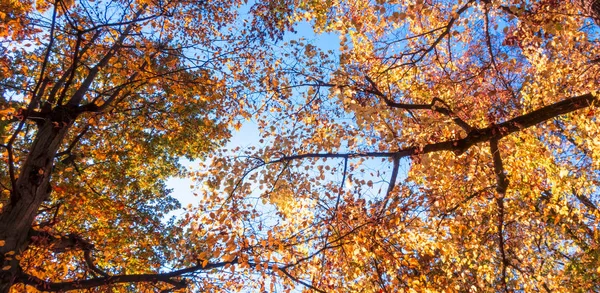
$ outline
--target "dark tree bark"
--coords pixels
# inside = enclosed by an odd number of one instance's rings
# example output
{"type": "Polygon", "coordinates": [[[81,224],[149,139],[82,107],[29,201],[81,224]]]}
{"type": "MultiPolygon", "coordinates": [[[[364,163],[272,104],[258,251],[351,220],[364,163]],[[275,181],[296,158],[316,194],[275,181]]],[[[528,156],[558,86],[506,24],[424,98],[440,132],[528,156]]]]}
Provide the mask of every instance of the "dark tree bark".
{"type": "Polygon", "coordinates": [[[13,187],[10,203],[4,207],[0,216],[0,239],[5,240],[4,244],[0,249],[0,259],[2,263],[2,270],[0,274],[0,292],[7,292],[14,282],[19,278],[20,270],[19,261],[14,257],[27,249],[29,231],[43,201],[49,195],[51,174],[55,156],[73,121],[53,121],[47,120],[41,125],[31,146],[27,158],[23,164],[13,187]]]}

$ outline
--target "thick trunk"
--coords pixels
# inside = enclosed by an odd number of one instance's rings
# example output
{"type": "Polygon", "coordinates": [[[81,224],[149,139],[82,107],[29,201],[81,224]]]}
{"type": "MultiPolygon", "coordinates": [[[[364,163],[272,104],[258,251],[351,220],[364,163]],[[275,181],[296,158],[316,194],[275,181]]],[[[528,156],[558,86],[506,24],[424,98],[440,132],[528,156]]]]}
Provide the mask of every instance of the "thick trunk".
{"type": "Polygon", "coordinates": [[[0,240],[4,240],[4,245],[0,249],[0,259],[2,263],[2,270],[0,274],[0,293],[8,292],[20,271],[19,262],[15,257],[27,248],[28,242],[28,234],[40,206],[50,191],[50,179],[54,158],[71,124],[59,124],[48,121],[41,126],[30,148],[30,152],[20,170],[11,198],[11,202],[5,207],[0,215],[0,240]]]}
{"type": "MultiPolygon", "coordinates": [[[[12,189],[11,202],[2,211],[0,215],[0,240],[4,240],[4,245],[0,249],[0,293],[7,292],[20,274],[19,262],[14,257],[27,248],[29,231],[41,204],[50,192],[50,179],[54,158],[70,127],[81,110],[79,106],[90,87],[100,72],[109,64],[111,59],[120,49],[125,40],[137,25],[137,20],[144,12],[147,6],[144,4],[136,13],[133,21],[129,23],[112,46],[95,66],[91,67],[75,92],[65,104],[61,103],[62,97],[55,101],[59,104],[48,115],[46,121],[39,129],[25,162],[21,165],[18,177],[12,189]]],[[[72,66],[71,71],[77,71],[76,66],[72,66]]],[[[78,56],[81,52],[75,51],[73,55],[78,56]]],[[[108,105],[112,101],[105,101],[104,105],[108,105]]],[[[49,53],[52,46],[52,41],[48,49],[49,53]]],[[[62,85],[55,85],[56,90],[62,85]]]]}

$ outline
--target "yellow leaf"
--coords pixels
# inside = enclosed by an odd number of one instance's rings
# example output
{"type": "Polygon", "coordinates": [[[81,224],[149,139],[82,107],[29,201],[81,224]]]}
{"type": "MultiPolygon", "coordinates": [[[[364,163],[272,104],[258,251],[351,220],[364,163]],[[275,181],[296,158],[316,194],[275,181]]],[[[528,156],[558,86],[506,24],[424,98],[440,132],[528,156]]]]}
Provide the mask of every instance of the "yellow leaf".
{"type": "Polygon", "coordinates": [[[5,266],[1,269],[4,271],[6,271],[10,269],[12,267],[9,265],[5,266]]]}
{"type": "Polygon", "coordinates": [[[234,125],[234,128],[237,132],[238,131],[241,129],[242,125],[242,123],[238,121],[238,123],[237,121],[234,125]]]}
{"type": "Polygon", "coordinates": [[[0,116],[8,116],[16,111],[12,108],[7,108],[5,109],[0,109],[0,116]]]}
{"type": "Polygon", "coordinates": [[[560,170],[559,175],[560,178],[563,178],[568,175],[569,171],[568,170],[563,168],[563,169],[560,170]]]}
{"type": "Polygon", "coordinates": [[[225,262],[231,262],[234,258],[235,260],[235,255],[226,255],[222,257],[224,263],[225,262]]]}

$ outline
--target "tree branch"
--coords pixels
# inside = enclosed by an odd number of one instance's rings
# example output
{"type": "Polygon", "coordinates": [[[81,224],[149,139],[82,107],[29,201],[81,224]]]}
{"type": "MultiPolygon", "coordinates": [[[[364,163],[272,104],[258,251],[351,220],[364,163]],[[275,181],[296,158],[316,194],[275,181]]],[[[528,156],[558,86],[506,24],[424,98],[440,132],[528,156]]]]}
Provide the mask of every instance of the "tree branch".
{"type": "Polygon", "coordinates": [[[326,292],[322,290],[297,278],[292,275],[285,269],[278,269],[282,272],[288,277],[295,282],[299,283],[308,288],[320,293],[324,293],[326,292]]]}
{"type": "Polygon", "coordinates": [[[70,74],[65,83],[62,91],[58,99],[58,104],[62,104],[62,102],[66,96],[68,89],[71,85],[75,77],[79,61],[80,53],[79,53],[83,36],[80,32],[79,34],[78,32],[76,42],[74,49],[71,65],[72,71],[71,69],[70,74]]]}
{"type": "Polygon", "coordinates": [[[72,234],[58,237],[48,232],[31,229],[29,233],[30,240],[37,245],[44,246],[49,246],[49,249],[56,253],[64,252],[70,250],[83,250],[85,262],[89,269],[95,273],[105,277],[109,277],[109,275],[98,267],[94,262],[91,255],[92,250],[94,246],[90,243],[78,235],[72,234]]]}
{"type": "Polygon", "coordinates": [[[493,51],[492,38],[489,30],[490,26],[489,19],[489,9],[488,5],[484,5],[484,26],[486,45],[488,52],[490,56],[490,60],[493,68],[500,80],[506,90],[510,92],[512,98],[516,100],[517,98],[509,83],[498,67],[496,60],[496,57],[493,51]]]}
{"type": "Polygon", "coordinates": [[[517,117],[499,124],[493,125],[485,128],[475,129],[469,132],[467,136],[461,139],[443,141],[436,143],[427,144],[423,146],[412,146],[400,149],[396,151],[378,152],[350,153],[312,153],[284,156],[269,162],[267,164],[310,158],[343,158],[380,157],[392,157],[396,156],[400,158],[404,157],[441,151],[451,151],[458,155],[462,154],[472,146],[476,144],[494,139],[498,140],[511,134],[557,117],[561,115],[568,114],[587,107],[600,105],[600,101],[593,94],[589,93],[583,95],[572,97],[517,117]]]}
{"type": "Polygon", "coordinates": [[[54,282],[46,281],[34,276],[22,272],[18,277],[15,283],[20,283],[32,286],[41,291],[50,292],[62,292],[76,290],[86,289],[114,284],[131,283],[149,282],[153,283],[158,282],[163,282],[176,286],[172,289],[184,289],[187,285],[186,280],[178,280],[177,278],[185,274],[200,271],[205,271],[223,267],[227,265],[232,265],[238,263],[238,258],[228,262],[211,263],[203,267],[201,264],[183,269],[178,270],[167,273],[149,274],[114,275],[82,280],[78,280],[66,282],[54,282]]]}
{"type": "Polygon", "coordinates": [[[464,204],[468,202],[474,198],[489,190],[490,190],[494,187],[493,186],[489,186],[479,190],[478,190],[472,193],[458,203],[452,207],[448,209],[445,210],[441,215],[440,220],[437,227],[439,229],[440,226],[444,219],[454,212],[464,204]]]}
{"type": "MultiPolygon", "coordinates": [[[[45,90],[46,85],[45,78],[44,79],[46,69],[48,65],[50,54],[55,40],[54,33],[56,27],[57,9],[58,9],[56,5],[54,5],[50,30],[49,35],[49,42],[45,54],[43,62],[41,66],[40,73],[36,86],[32,93],[32,97],[27,107],[27,112],[32,112],[36,107],[41,96],[41,90],[45,90]]],[[[11,183],[12,192],[11,193],[11,204],[19,200],[18,195],[15,191],[16,185],[16,178],[14,162],[14,153],[12,147],[17,137],[23,128],[24,127],[27,116],[24,116],[14,131],[6,144],[6,147],[8,155],[8,166],[11,183]]]]}
{"type": "Polygon", "coordinates": [[[474,127],[472,127],[453,112],[448,104],[439,98],[435,97],[430,104],[420,104],[398,103],[392,100],[387,96],[381,92],[378,88],[376,84],[370,77],[366,76],[366,79],[372,87],[367,91],[381,98],[389,107],[408,110],[431,110],[450,117],[452,121],[468,133],[472,131],[474,127]],[[438,101],[441,105],[442,103],[442,107],[435,106],[438,101]]]}
{"type": "Polygon", "coordinates": [[[345,183],[348,165],[348,158],[344,159],[344,164],[342,180],[341,179],[340,187],[336,201],[335,208],[335,212],[337,212],[339,207],[339,206],[345,183]]]}
{"type": "Polygon", "coordinates": [[[69,145],[66,150],[60,152],[55,155],[56,157],[60,157],[66,155],[71,156],[71,153],[74,148],[77,144],[87,132],[89,130],[90,126],[88,123],[82,130],[74,139],[69,145]]]}
{"type": "Polygon", "coordinates": [[[31,229],[28,235],[31,241],[37,245],[42,246],[49,246],[50,250],[58,253],[63,252],[74,249],[81,250],[91,250],[93,247],[93,245],[78,235],[72,234],[61,236],[57,236],[45,231],[31,229]]]}
{"type": "Polygon", "coordinates": [[[579,201],[581,203],[589,209],[594,213],[600,212],[600,209],[589,199],[583,195],[578,193],[575,189],[576,188],[572,188],[572,192],[579,201]]]}
{"type": "Polygon", "coordinates": [[[504,194],[506,191],[509,183],[506,177],[505,171],[503,165],[498,146],[498,139],[492,138],[490,141],[490,148],[493,159],[494,172],[496,176],[497,185],[495,190],[500,194],[504,194]]]}
{"type": "Polygon", "coordinates": [[[498,221],[497,225],[498,233],[498,241],[499,249],[501,257],[502,268],[502,283],[504,288],[504,292],[508,293],[509,291],[507,281],[507,266],[510,265],[506,254],[504,236],[504,229],[503,231],[504,223],[504,193],[499,193],[499,197],[496,200],[498,207],[498,221]]]}
{"type": "Polygon", "coordinates": [[[393,163],[392,172],[390,180],[387,191],[380,210],[378,215],[381,215],[385,210],[387,206],[391,196],[392,192],[396,185],[396,182],[399,170],[400,157],[394,156],[393,159],[393,163]]]}
{"type": "MultiPolygon", "coordinates": [[[[454,24],[458,19],[459,16],[466,11],[475,0],[469,0],[466,4],[456,11],[455,16],[451,17],[447,24],[443,28],[443,30],[439,36],[426,48],[421,48],[408,54],[411,60],[397,65],[390,65],[387,70],[391,70],[407,65],[414,65],[422,60],[428,54],[435,49],[440,42],[449,34],[454,24]],[[413,59],[418,53],[422,53],[414,59],[413,59]]],[[[435,32],[440,29],[436,29],[435,32]]]]}
{"type": "Polygon", "coordinates": [[[42,94],[40,89],[46,87],[41,84],[45,84],[44,79],[45,73],[47,68],[50,56],[55,39],[54,32],[56,28],[56,22],[58,6],[55,4],[53,9],[52,16],[52,20],[49,35],[49,42],[45,53],[44,60],[41,66],[39,78],[36,84],[36,88],[33,91],[33,95],[29,105],[28,110],[34,110],[42,94]]]}
{"type": "MultiPolygon", "coordinates": [[[[78,69],[72,63],[56,82],[54,84],[49,93],[45,104],[48,105],[44,107],[52,107],[52,105],[56,104],[56,100],[59,90],[64,87],[65,82],[66,82],[68,77],[74,72],[78,69]]],[[[101,36],[101,31],[96,31],[92,36],[87,43],[83,48],[79,50],[79,56],[83,56],[92,46],[97,39],[101,36]]]]}
{"type": "Polygon", "coordinates": [[[496,190],[498,194],[496,201],[498,208],[498,221],[497,225],[498,233],[498,242],[502,265],[502,282],[505,292],[510,292],[507,283],[507,266],[510,264],[507,258],[504,237],[504,196],[508,186],[508,183],[498,147],[498,141],[495,137],[490,140],[490,148],[493,159],[494,171],[497,183],[496,190]]]}
{"type": "Polygon", "coordinates": [[[98,274],[104,277],[109,277],[109,275],[98,267],[94,262],[91,255],[91,250],[84,250],[84,259],[89,269],[98,274]]]}
{"type": "MultiPolygon", "coordinates": [[[[121,47],[123,43],[133,29],[134,21],[126,27],[119,37],[108,51],[103,57],[95,66],[90,69],[88,74],[79,87],[67,103],[68,106],[75,107],[79,106],[79,105],[92,83],[95,79],[100,70],[106,66],[110,60],[117,52],[121,47]]],[[[145,5],[139,9],[134,16],[134,20],[139,19],[147,5],[145,5]]],[[[58,104],[62,104],[59,98],[58,104]]]]}

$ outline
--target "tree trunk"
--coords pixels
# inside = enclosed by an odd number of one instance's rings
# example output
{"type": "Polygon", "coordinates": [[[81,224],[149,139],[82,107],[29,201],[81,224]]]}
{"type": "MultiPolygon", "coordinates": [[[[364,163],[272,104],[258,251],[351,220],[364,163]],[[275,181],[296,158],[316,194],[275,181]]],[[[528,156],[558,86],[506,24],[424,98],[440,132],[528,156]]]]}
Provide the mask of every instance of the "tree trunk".
{"type": "Polygon", "coordinates": [[[12,191],[10,203],[5,206],[0,215],[0,240],[4,240],[4,245],[0,249],[0,259],[2,267],[0,274],[0,293],[8,292],[19,276],[21,268],[18,261],[15,257],[28,248],[29,239],[28,235],[40,206],[51,190],[50,181],[54,159],[57,152],[70,127],[71,123],[53,123],[47,119],[45,123],[41,125],[31,146],[30,151],[24,163],[20,167],[20,171],[12,191]]]}

